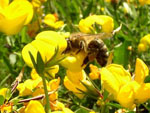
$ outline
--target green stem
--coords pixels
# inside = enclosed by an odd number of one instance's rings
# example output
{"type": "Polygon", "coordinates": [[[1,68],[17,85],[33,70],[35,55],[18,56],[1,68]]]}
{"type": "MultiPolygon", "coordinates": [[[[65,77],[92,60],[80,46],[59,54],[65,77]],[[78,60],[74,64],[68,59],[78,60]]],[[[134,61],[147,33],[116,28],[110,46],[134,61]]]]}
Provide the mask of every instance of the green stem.
{"type": "Polygon", "coordinates": [[[106,105],[105,104],[101,106],[101,112],[99,113],[105,113],[106,105]]]}
{"type": "Polygon", "coordinates": [[[39,75],[42,77],[44,89],[46,101],[46,104],[45,109],[46,113],[50,113],[51,112],[50,105],[48,92],[47,88],[46,81],[44,74],[39,75]]]}

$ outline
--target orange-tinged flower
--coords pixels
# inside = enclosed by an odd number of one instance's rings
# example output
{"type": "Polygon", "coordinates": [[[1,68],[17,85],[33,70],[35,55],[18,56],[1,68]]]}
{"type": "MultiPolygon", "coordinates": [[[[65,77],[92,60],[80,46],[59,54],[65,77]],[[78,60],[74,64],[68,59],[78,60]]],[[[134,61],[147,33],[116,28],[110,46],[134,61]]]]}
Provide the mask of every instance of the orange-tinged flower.
{"type": "Polygon", "coordinates": [[[58,21],[58,16],[55,14],[47,14],[44,18],[44,23],[53,28],[57,29],[63,26],[64,24],[64,22],[62,21],[58,21]]]}
{"type": "Polygon", "coordinates": [[[0,31],[6,33],[8,35],[13,35],[19,32],[23,26],[28,24],[31,20],[33,16],[33,8],[31,3],[25,0],[21,1],[16,1],[16,0],[12,2],[9,4],[8,0],[1,0],[0,3],[0,31]]]}
{"type": "Polygon", "coordinates": [[[130,74],[130,73],[125,70],[122,66],[116,64],[112,64],[107,66],[106,67],[101,69],[100,73],[101,73],[102,86],[109,92],[114,96],[114,100],[118,101],[122,106],[128,108],[133,109],[131,108],[135,107],[135,104],[140,104],[150,99],[150,95],[148,95],[150,92],[150,83],[144,83],[144,80],[146,76],[148,76],[149,71],[148,68],[145,63],[141,60],[137,58],[136,63],[135,73],[135,77],[133,81],[130,74]]]}
{"type": "Polygon", "coordinates": [[[9,104],[4,104],[0,106],[0,109],[1,113],[11,113],[12,112],[13,104],[11,103],[7,103],[9,104]]]}
{"type": "Polygon", "coordinates": [[[100,71],[97,66],[95,66],[91,64],[88,66],[90,67],[90,71],[89,76],[92,80],[99,79],[100,79],[100,71]]]}
{"type": "Polygon", "coordinates": [[[142,6],[146,4],[150,4],[150,0],[139,0],[139,2],[142,6]]]}

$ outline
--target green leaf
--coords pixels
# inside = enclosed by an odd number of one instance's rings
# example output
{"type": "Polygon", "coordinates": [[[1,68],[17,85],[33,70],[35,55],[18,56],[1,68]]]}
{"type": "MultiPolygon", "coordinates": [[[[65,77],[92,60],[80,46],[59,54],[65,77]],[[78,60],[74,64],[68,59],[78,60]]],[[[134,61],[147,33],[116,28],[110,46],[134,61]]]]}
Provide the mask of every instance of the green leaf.
{"type": "Polygon", "coordinates": [[[0,96],[0,105],[3,105],[5,100],[5,99],[1,94],[0,96]]]}
{"type": "Polygon", "coordinates": [[[36,70],[38,74],[41,74],[45,71],[44,70],[45,65],[44,67],[44,62],[41,55],[39,51],[38,50],[37,57],[37,67],[36,65],[37,69],[38,70],[36,70]]]}
{"type": "Polygon", "coordinates": [[[129,57],[129,52],[128,47],[130,44],[130,42],[128,41],[124,41],[124,42],[119,45],[119,46],[114,49],[114,57],[113,61],[114,63],[122,65],[123,65],[126,69],[129,61],[129,59],[128,61],[129,57]]]}
{"type": "Polygon", "coordinates": [[[111,106],[119,109],[123,108],[120,104],[116,103],[106,103],[107,106],[111,106]]]}
{"type": "Polygon", "coordinates": [[[33,56],[31,52],[29,50],[29,54],[34,67],[36,70],[37,72],[37,65],[33,56]]]}
{"type": "Polygon", "coordinates": [[[9,88],[6,92],[5,99],[8,100],[11,98],[12,94],[10,89],[9,88]]]}
{"type": "Polygon", "coordinates": [[[150,74],[149,76],[145,76],[147,77],[145,78],[144,83],[150,83],[150,74]]]}
{"type": "Polygon", "coordinates": [[[109,91],[108,93],[105,89],[103,95],[104,96],[103,100],[105,101],[107,98],[109,94],[109,91]]]}

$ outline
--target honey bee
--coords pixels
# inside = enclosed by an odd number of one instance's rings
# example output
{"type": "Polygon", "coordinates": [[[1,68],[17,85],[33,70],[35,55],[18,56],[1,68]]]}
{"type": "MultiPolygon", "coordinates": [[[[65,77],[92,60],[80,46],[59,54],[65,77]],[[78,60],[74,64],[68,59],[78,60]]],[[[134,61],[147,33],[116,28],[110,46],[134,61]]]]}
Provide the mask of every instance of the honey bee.
{"type": "Polygon", "coordinates": [[[107,48],[103,41],[101,40],[107,38],[114,36],[113,35],[112,33],[102,33],[96,34],[90,35],[92,34],[76,33],[72,33],[70,37],[66,39],[68,44],[66,45],[68,45],[65,51],[64,52],[64,53],[75,52],[77,53],[75,54],[77,54],[82,51],[84,51],[87,55],[84,60],[81,66],[83,66],[83,65],[88,63],[89,62],[94,60],[95,59],[96,59],[98,63],[102,66],[105,66],[107,62],[108,54],[107,48]]]}

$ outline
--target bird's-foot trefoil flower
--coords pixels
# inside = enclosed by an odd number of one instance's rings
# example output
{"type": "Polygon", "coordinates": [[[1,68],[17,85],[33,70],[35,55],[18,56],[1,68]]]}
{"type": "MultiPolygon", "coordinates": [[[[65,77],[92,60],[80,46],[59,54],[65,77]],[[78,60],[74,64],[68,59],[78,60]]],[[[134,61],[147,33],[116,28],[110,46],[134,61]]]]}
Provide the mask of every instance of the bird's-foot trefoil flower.
{"type": "Polygon", "coordinates": [[[24,25],[27,25],[31,20],[33,16],[33,7],[31,3],[26,0],[20,0],[22,1],[15,0],[10,3],[9,4],[9,0],[0,0],[0,32],[3,32],[8,35],[13,35],[18,33],[24,25]]]}
{"type": "Polygon", "coordinates": [[[84,19],[80,20],[79,24],[79,28],[81,32],[86,33],[90,33],[97,32],[98,27],[99,28],[101,33],[102,32],[110,33],[112,32],[114,28],[114,24],[113,20],[110,16],[102,15],[92,15],[84,19]]]}
{"type": "Polygon", "coordinates": [[[149,96],[150,90],[150,83],[144,83],[144,80],[147,75],[148,77],[149,71],[149,70],[145,63],[140,59],[138,57],[136,60],[135,75],[133,80],[129,72],[124,69],[121,65],[115,64],[111,64],[101,69],[100,71],[102,83],[103,88],[107,90],[109,93],[113,95],[113,99],[119,102],[123,107],[132,109],[134,108],[136,104],[140,104],[146,102],[149,98],[150,100],[150,94],[149,96]]]}

